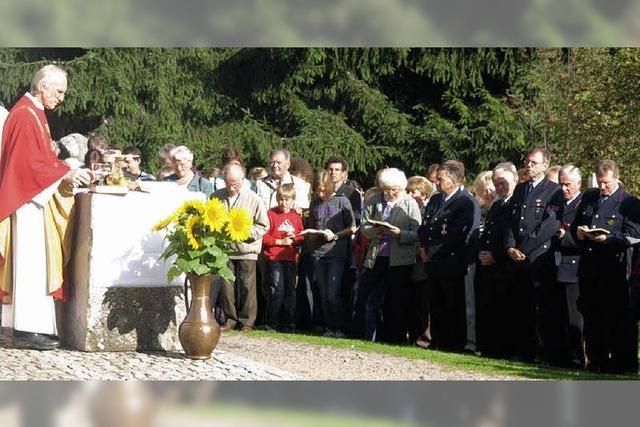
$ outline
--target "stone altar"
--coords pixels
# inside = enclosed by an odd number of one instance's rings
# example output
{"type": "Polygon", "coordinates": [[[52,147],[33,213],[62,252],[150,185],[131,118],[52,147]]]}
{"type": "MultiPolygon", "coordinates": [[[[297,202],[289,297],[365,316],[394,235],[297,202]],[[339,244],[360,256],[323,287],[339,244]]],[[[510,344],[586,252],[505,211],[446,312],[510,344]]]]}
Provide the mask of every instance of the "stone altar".
{"type": "Polygon", "coordinates": [[[182,350],[178,338],[178,327],[186,315],[183,291],[184,275],[167,283],[167,272],[172,263],[159,260],[164,247],[164,233],[150,231],[153,225],[170,214],[187,199],[204,199],[204,195],[180,189],[172,183],[149,183],[150,193],[130,192],[124,195],[117,195],[85,193],[76,195],[75,214],[75,235],[70,269],[71,283],[68,302],[64,305],[61,333],[64,343],[82,351],[123,351],[182,350]]]}

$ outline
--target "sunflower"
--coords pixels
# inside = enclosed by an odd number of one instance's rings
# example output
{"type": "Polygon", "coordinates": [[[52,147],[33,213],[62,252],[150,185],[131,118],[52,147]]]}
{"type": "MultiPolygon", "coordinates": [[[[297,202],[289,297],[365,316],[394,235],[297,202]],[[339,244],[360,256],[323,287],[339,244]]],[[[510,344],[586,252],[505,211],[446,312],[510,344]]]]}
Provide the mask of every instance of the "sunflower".
{"type": "Polygon", "coordinates": [[[252,219],[246,210],[242,209],[232,209],[229,213],[229,221],[226,227],[228,233],[231,240],[235,242],[239,242],[247,240],[250,236],[253,223],[252,219]]]}
{"type": "Polygon", "coordinates": [[[163,229],[167,226],[172,222],[173,222],[175,218],[174,214],[171,215],[163,219],[157,223],[152,227],[152,231],[158,231],[163,229]]]}
{"type": "Polygon", "coordinates": [[[195,232],[195,228],[199,222],[199,218],[196,216],[190,216],[187,220],[185,226],[185,230],[189,245],[196,250],[200,248],[201,244],[196,237],[195,232]]]}
{"type": "Polygon", "coordinates": [[[213,198],[208,201],[205,206],[203,216],[203,220],[204,224],[208,226],[212,231],[220,232],[229,219],[227,210],[225,205],[220,199],[213,198]]]}
{"type": "Polygon", "coordinates": [[[188,200],[183,203],[177,210],[175,214],[176,218],[184,220],[183,215],[200,215],[204,214],[205,206],[204,202],[196,200],[188,200]]]}

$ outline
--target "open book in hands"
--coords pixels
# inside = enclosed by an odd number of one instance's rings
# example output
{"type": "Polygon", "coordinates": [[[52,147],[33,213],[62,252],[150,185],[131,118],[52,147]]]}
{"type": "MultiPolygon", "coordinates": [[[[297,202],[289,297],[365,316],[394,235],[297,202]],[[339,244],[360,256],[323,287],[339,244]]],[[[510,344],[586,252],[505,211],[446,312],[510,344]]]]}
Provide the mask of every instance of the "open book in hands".
{"type": "Polygon", "coordinates": [[[594,236],[599,235],[605,234],[610,234],[610,231],[602,228],[589,228],[587,225],[577,226],[578,229],[587,234],[590,234],[594,236]]]}
{"type": "Polygon", "coordinates": [[[394,230],[398,230],[399,228],[385,221],[381,221],[370,219],[366,220],[375,227],[383,227],[394,230]]]}
{"type": "Polygon", "coordinates": [[[300,235],[313,234],[317,234],[325,236],[325,237],[329,235],[328,234],[329,230],[325,230],[309,229],[305,229],[298,234],[300,235]]]}

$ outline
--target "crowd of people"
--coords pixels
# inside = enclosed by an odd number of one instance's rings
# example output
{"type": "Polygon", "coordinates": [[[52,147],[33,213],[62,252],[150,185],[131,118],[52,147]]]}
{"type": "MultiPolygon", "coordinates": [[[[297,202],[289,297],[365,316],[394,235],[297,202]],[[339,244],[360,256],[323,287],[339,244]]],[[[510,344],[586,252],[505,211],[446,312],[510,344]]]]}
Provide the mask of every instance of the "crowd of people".
{"type": "MultiPolygon", "coordinates": [[[[126,147],[125,175],[131,180],[163,180],[222,201],[229,207],[247,209],[255,224],[249,239],[232,247],[229,260],[236,278],[233,282],[217,280],[212,284],[215,313],[222,330],[307,331],[333,337],[349,337],[531,362],[610,373],[638,372],[638,279],[640,268],[636,246],[640,239],[640,201],[624,190],[617,163],[608,159],[598,160],[590,185],[582,182],[584,172],[574,165],[552,166],[549,152],[538,147],[529,152],[520,170],[511,162],[498,162],[467,185],[464,164],[453,159],[426,167],[424,176],[407,177],[402,170],[387,167],[377,172],[374,185],[365,191],[359,183],[349,179],[349,163],[337,153],[326,160],[323,170],[314,171],[305,159],[292,157],[285,147],[273,150],[267,167],[253,167],[248,171],[241,151],[230,146],[223,151],[219,165],[203,172],[194,168],[194,155],[188,147],[168,144],[159,151],[161,168],[154,176],[142,170],[142,154],[137,147],[126,147]]],[[[5,238],[0,257],[12,250],[14,259],[39,258],[38,265],[46,266],[48,248],[40,247],[46,236],[29,237],[61,180],[75,187],[94,180],[92,170],[110,154],[107,140],[101,136],[89,139],[83,167],[56,159],[43,112],[63,101],[67,75],[55,65],[35,77],[32,89],[12,110],[6,123],[0,164],[0,190],[12,195],[0,210],[0,236],[5,238]],[[8,151],[33,135],[39,136],[34,145],[40,159],[31,168],[20,164],[17,155],[8,151]]],[[[49,288],[37,323],[17,315],[7,321],[21,338],[44,350],[59,345],[50,304],[60,286],[51,287],[48,271],[13,262],[13,273],[0,261],[1,295],[12,296],[13,307],[34,300],[33,291],[21,297],[19,277],[29,277],[49,288]]]]}
{"type": "Polygon", "coordinates": [[[254,218],[252,238],[234,248],[231,259],[236,278],[235,283],[219,282],[214,285],[214,305],[222,330],[307,331],[333,337],[350,337],[459,352],[464,352],[599,372],[637,373],[637,337],[636,276],[640,273],[634,248],[640,238],[640,201],[624,191],[617,164],[606,159],[597,163],[592,186],[583,190],[582,171],[573,165],[550,166],[550,154],[544,149],[532,149],[520,170],[511,162],[497,162],[492,170],[479,173],[471,186],[466,185],[464,164],[453,159],[427,168],[424,176],[407,177],[399,168],[384,168],[377,173],[374,186],[364,191],[357,182],[349,179],[349,163],[339,155],[328,158],[323,169],[314,173],[306,160],[292,157],[284,147],[272,151],[268,168],[251,168],[247,178],[242,154],[235,148],[224,149],[219,167],[206,177],[193,168],[193,155],[187,147],[163,146],[160,155],[165,156],[166,179],[223,201],[230,207],[246,208],[254,218]]]}

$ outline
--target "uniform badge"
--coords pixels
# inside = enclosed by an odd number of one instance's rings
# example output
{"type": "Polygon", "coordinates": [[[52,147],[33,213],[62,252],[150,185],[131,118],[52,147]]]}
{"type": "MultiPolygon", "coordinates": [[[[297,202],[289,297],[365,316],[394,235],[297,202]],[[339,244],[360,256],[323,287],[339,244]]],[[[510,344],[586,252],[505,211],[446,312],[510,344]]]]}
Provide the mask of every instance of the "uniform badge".
{"type": "Polygon", "coordinates": [[[606,223],[611,226],[615,224],[616,223],[615,219],[608,219],[606,223]]]}
{"type": "Polygon", "coordinates": [[[447,224],[445,223],[443,223],[442,226],[441,234],[444,235],[448,234],[447,233],[447,224]]]}

